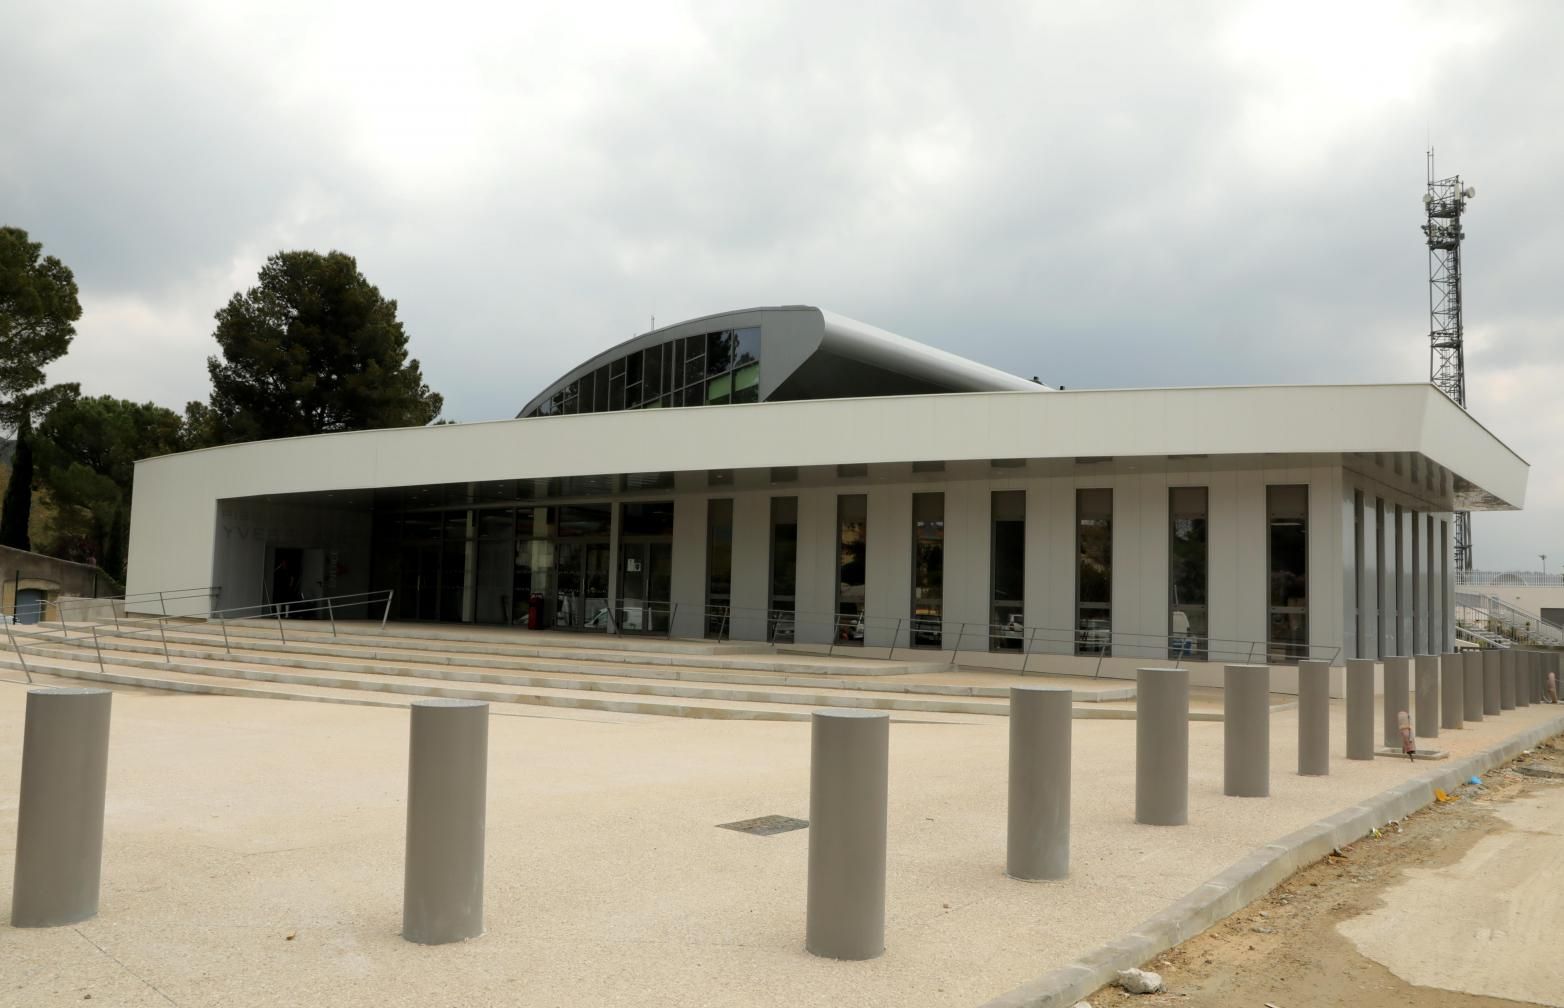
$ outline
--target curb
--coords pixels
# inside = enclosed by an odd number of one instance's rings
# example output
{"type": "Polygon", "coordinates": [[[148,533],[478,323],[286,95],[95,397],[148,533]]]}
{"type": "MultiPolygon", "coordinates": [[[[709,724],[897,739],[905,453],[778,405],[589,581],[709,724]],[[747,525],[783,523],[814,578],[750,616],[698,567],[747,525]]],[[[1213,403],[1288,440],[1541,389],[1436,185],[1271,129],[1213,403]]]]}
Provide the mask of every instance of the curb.
{"type": "Polygon", "coordinates": [[[1564,732],[1564,713],[1480,752],[1421,773],[1370,798],[1262,846],[1127,933],[1083,955],[1079,959],[984,1003],[980,1008],[1066,1008],[1113,980],[1119,971],[1140,966],[1157,955],[1194,936],[1261,897],[1298,870],[1392,820],[1399,819],[1433,802],[1435,788],[1449,791],[1462,782],[1506,762],[1539,743],[1564,732]]]}

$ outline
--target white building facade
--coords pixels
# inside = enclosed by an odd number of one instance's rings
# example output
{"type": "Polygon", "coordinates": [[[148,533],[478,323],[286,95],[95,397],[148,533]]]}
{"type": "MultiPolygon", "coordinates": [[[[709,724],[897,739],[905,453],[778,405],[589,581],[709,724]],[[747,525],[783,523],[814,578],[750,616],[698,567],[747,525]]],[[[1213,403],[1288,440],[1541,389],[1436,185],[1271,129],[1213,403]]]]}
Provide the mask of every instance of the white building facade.
{"type": "Polygon", "coordinates": [[[1084,662],[1115,675],[1149,659],[1273,662],[1440,652],[1453,646],[1452,511],[1521,507],[1527,464],[1429,384],[1056,391],[811,308],[729,312],[648,333],[574,368],[509,421],[337,434],[207,449],[138,463],[132,517],[129,592],[213,584],[225,609],[251,613],[305,599],[389,589],[390,618],[761,641],[801,648],[854,648],[870,654],[938,652],[965,665],[1039,669],[1084,662]]]}

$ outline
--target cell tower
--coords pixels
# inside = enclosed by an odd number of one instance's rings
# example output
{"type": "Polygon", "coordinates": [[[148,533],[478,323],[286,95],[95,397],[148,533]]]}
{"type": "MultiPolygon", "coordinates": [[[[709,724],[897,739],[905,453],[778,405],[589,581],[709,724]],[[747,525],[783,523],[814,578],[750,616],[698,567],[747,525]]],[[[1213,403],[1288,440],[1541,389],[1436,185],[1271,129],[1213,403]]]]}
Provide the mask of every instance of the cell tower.
{"type": "MultiPolygon", "coordinates": [[[[1462,217],[1467,201],[1475,197],[1475,188],[1463,187],[1459,175],[1436,180],[1434,168],[1434,150],[1427,153],[1428,176],[1427,189],[1423,197],[1427,218],[1423,229],[1429,249],[1431,382],[1465,410],[1466,405],[1461,266],[1462,217]]],[[[1467,571],[1472,569],[1472,548],[1469,512],[1456,512],[1454,524],[1454,556],[1456,570],[1467,571]]]]}

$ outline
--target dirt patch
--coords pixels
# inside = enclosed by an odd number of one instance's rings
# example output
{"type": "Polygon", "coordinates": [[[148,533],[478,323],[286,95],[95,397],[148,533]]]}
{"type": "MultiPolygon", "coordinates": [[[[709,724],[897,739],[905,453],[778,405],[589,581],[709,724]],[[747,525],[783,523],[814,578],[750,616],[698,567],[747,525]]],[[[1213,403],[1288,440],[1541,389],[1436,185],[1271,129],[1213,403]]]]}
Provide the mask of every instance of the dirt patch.
{"type": "Polygon", "coordinates": [[[1114,987],[1103,988],[1087,998],[1093,1006],[1251,1006],[1255,1008],[1333,1008],[1346,1004],[1368,1006],[1416,1005],[1422,1008],[1513,1008],[1518,1002],[1410,985],[1362,954],[1335,930],[1337,924],[1382,906],[1381,895],[1409,867],[1435,868],[1456,862],[1483,836],[1511,828],[1493,812],[1493,805],[1527,794],[1564,787],[1564,735],[1483,776],[1481,785],[1463,785],[1446,801],[1433,804],[1301,870],[1264,897],[1192,939],[1142,965],[1164,977],[1164,993],[1131,996],[1114,987]]]}

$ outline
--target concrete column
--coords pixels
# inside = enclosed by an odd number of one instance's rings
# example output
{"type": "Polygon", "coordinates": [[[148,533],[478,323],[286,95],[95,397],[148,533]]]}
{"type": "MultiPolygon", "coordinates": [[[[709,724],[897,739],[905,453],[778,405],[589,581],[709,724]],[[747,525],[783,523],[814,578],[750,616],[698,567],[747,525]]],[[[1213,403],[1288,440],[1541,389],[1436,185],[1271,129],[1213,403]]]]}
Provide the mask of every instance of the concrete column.
{"type": "Polygon", "coordinates": [[[1515,649],[1510,649],[1514,654],[1514,699],[1517,707],[1528,707],[1532,702],[1532,684],[1530,676],[1530,667],[1527,652],[1515,649]]]}
{"type": "Polygon", "coordinates": [[[82,922],[96,915],[99,905],[111,692],[100,688],[44,687],[29,689],[26,701],[11,923],[16,927],[52,927],[82,922]]]}
{"type": "Polygon", "coordinates": [[[1516,696],[1516,668],[1517,664],[1515,649],[1507,648],[1500,652],[1501,660],[1500,705],[1502,710],[1514,709],[1517,705],[1516,696]]]}
{"type": "Polygon", "coordinates": [[[405,877],[402,937],[409,941],[426,945],[444,944],[475,937],[483,932],[484,863],[489,704],[480,700],[418,699],[411,704],[405,877]]]}
{"type": "Polygon", "coordinates": [[[1021,686],[1010,689],[1009,795],[1006,874],[1021,880],[1059,880],[1068,876],[1070,837],[1071,787],[1072,691],[1068,687],[1021,686]]]}
{"type": "Polygon", "coordinates": [[[1402,656],[1391,656],[1382,659],[1383,671],[1382,746],[1399,749],[1401,745],[1398,718],[1398,713],[1411,711],[1408,704],[1409,688],[1409,658],[1402,656]]]}
{"type": "Polygon", "coordinates": [[[1441,657],[1440,702],[1440,726],[1445,729],[1459,729],[1464,727],[1464,655],[1458,652],[1443,652],[1441,657]]]}
{"type": "Polygon", "coordinates": [[[848,710],[815,711],[812,717],[811,780],[806,927],[806,950],[815,956],[843,960],[869,960],[884,953],[889,717],[883,712],[848,710]]]}
{"type": "Polygon", "coordinates": [[[1226,665],[1224,672],[1224,795],[1243,797],[1269,797],[1269,665],[1226,665]]]}
{"type": "Polygon", "coordinates": [[[1374,756],[1374,683],[1375,661],[1371,659],[1349,659],[1346,668],[1346,690],[1347,724],[1346,755],[1349,760],[1372,760],[1374,756]]]}
{"type": "Polygon", "coordinates": [[[1322,660],[1302,660],[1298,666],[1298,774],[1303,775],[1329,775],[1329,730],[1330,722],[1329,689],[1330,662],[1322,660]]]}
{"type": "Polygon", "coordinates": [[[1188,820],[1189,747],[1188,741],[1189,674],[1186,668],[1143,668],[1137,670],[1136,726],[1136,822],[1153,825],[1185,825],[1188,820]]]}
{"type": "Polygon", "coordinates": [[[1502,649],[1484,649],[1483,653],[1483,712],[1485,716],[1497,716],[1502,711],[1502,664],[1501,657],[1502,649]]]}
{"type": "Polygon", "coordinates": [[[1483,667],[1484,659],[1481,649],[1470,649],[1463,655],[1464,683],[1463,698],[1464,720],[1470,722],[1480,722],[1484,719],[1483,708],[1483,667]]]}
{"type": "Polygon", "coordinates": [[[1434,738],[1439,736],[1439,726],[1441,662],[1437,655],[1418,655],[1415,660],[1415,701],[1414,724],[1418,737],[1434,738]]]}

